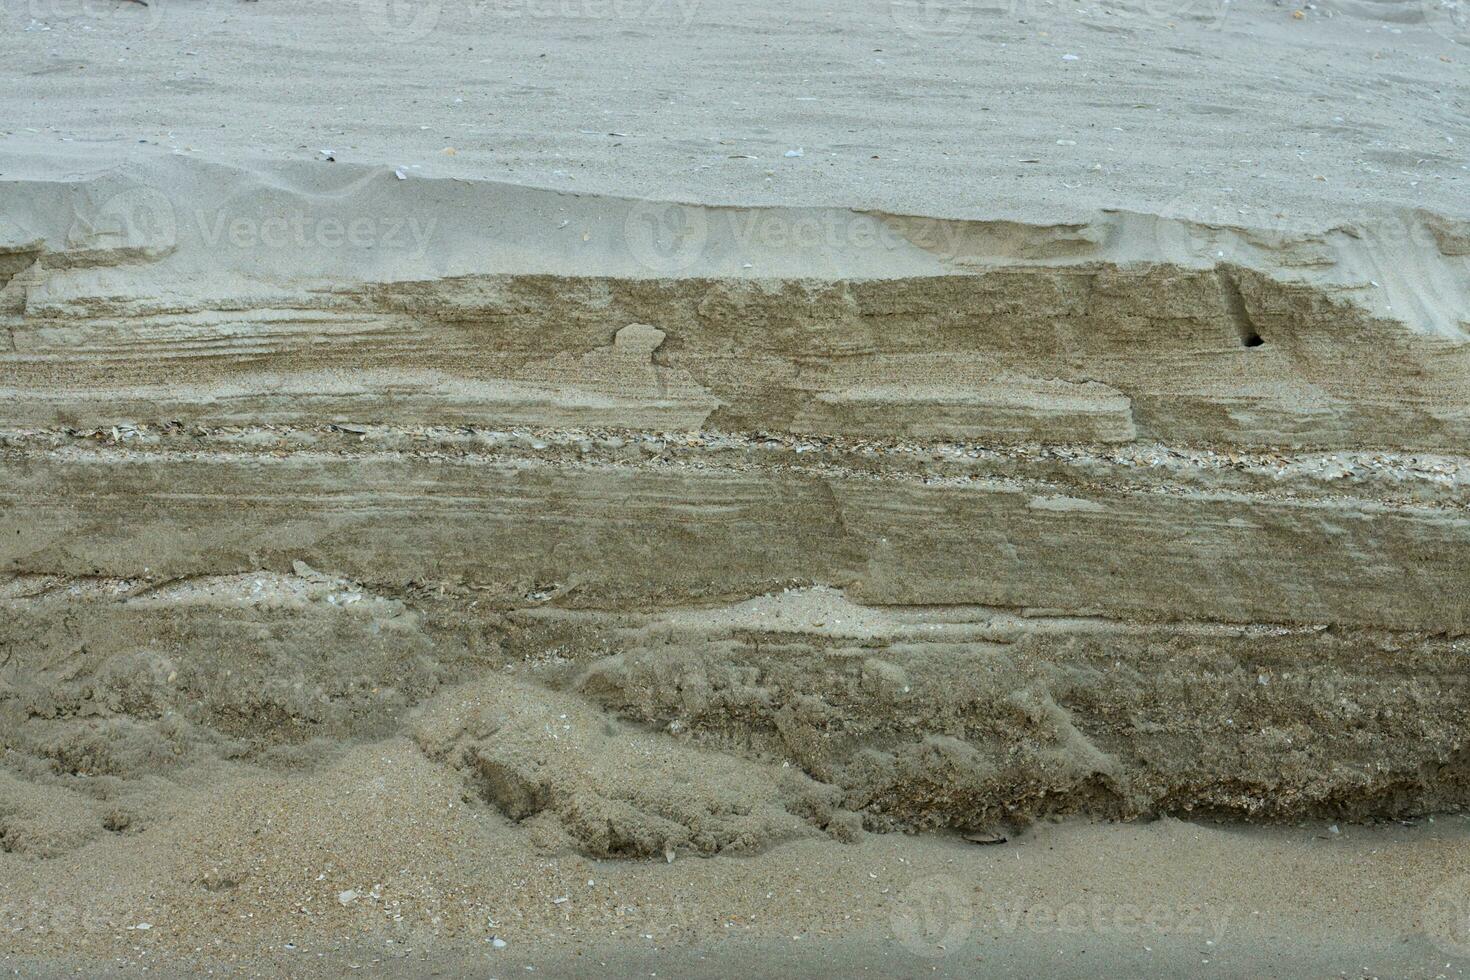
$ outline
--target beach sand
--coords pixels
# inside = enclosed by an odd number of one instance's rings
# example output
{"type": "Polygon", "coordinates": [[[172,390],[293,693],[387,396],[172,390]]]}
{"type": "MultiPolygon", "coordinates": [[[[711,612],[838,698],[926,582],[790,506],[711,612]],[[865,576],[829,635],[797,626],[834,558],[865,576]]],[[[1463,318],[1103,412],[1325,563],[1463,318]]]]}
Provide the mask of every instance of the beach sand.
{"type": "Polygon", "coordinates": [[[1470,704],[1464,697],[1470,641],[1470,42],[1461,5],[1421,2],[814,3],[576,0],[552,3],[28,0],[0,13],[0,895],[0,963],[22,975],[459,976],[1459,976],[1470,959],[1470,704]]]}

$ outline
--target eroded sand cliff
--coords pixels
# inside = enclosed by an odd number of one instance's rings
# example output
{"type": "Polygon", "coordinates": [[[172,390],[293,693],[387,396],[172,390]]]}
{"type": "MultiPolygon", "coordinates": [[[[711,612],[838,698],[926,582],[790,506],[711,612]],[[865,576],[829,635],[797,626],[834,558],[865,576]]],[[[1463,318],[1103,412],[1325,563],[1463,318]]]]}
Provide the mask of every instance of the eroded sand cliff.
{"type": "MultiPolygon", "coordinates": [[[[419,254],[449,267],[435,279],[353,283],[356,255],[302,239],[292,279],[269,277],[246,250],[204,247],[186,204],[119,181],[101,211],[129,205],[117,227],[77,230],[99,189],[91,183],[53,190],[35,221],[68,228],[11,245],[5,494],[15,525],[4,541],[12,758],[36,778],[112,775],[118,792],[159,766],[287,751],[310,738],[360,739],[413,729],[423,749],[514,819],[545,818],[593,855],[760,847],[795,832],[985,825],[1071,811],[1109,817],[1200,811],[1256,818],[1397,816],[1459,806],[1465,789],[1462,639],[1469,613],[1465,468],[1470,355],[1451,301],[1409,309],[1392,294],[1433,278],[1462,291],[1461,225],[1417,214],[1394,262],[1372,249],[1372,228],[1283,237],[1111,213],[1067,228],[713,210],[674,204],[645,228],[635,202],[486,186],[457,189],[462,216],[419,254]],[[603,240],[590,256],[646,265],[610,274],[462,273],[467,239],[513,255],[515,231],[563,213],[603,240]],[[805,220],[872,224],[870,248],[844,241],[815,258],[850,275],[708,274],[726,252],[759,259],[759,243],[719,237],[741,223],[798,227],[805,220]],[[541,713],[600,712],[643,727],[672,765],[715,767],[681,802],[629,782],[624,737],[542,744],[541,713]],[[770,812],[709,823],[743,770],[770,790],[770,812]],[[415,708],[495,676],[474,710],[415,708]],[[1230,263],[1163,258],[1171,241],[1184,253],[1232,250],[1230,263]],[[575,774],[602,752],[617,789],[575,774]]],[[[351,175],[330,207],[405,224],[446,192],[381,171],[351,175]]],[[[319,226],[320,198],[238,177],[222,197],[319,226]]],[[[527,266],[572,263],[524,231],[527,266]]]]}
{"type": "MultiPolygon", "coordinates": [[[[396,816],[434,799],[432,859],[491,826],[510,829],[523,861],[554,859],[575,878],[585,859],[768,855],[776,845],[878,848],[869,835],[929,829],[1014,833],[1043,818],[1210,817],[1266,823],[1403,818],[1461,810],[1470,792],[1466,689],[1470,615],[1470,221],[1447,176],[1419,201],[1395,190],[1352,205],[1335,184],[1315,209],[1287,193],[1280,207],[1213,189],[1146,211],[1126,186],[1105,203],[1080,192],[1050,218],[1025,197],[904,214],[916,191],[876,197],[846,178],[851,207],[793,204],[803,190],[735,204],[714,193],[632,196],[325,159],[250,163],[128,151],[105,165],[27,144],[4,181],[0,225],[0,851],[21,870],[11,897],[79,894],[61,862],[129,865],[163,848],[179,859],[149,884],[149,902],[221,917],[252,888],[266,937],[282,877],[228,842],[245,824],[321,820],[383,761],[396,816]],[[301,809],[238,817],[256,795],[301,809]]],[[[114,877],[92,906],[94,956],[138,899],[114,877]]],[[[452,933],[487,909],[418,891],[416,900],[452,933]]],[[[388,871],[353,851],[341,914],[388,871]]],[[[13,953],[46,953],[45,931],[23,921],[13,953]]],[[[636,150],[627,172],[646,184],[648,150],[636,150]]]]}

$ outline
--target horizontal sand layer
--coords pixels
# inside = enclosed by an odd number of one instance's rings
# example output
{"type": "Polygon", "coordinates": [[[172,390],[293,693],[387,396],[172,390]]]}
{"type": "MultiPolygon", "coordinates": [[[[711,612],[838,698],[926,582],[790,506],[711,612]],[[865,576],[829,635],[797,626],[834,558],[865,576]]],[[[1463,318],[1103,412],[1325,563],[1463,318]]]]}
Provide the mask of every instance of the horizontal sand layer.
{"type": "Polygon", "coordinates": [[[427,757],[461,773],[474,798],[592,855],[658,855],[667,844],[707,853],[758,849],[791,837],[931,826],[978,828],[1070,812],[1119,817],[1199,812],[1269,819],[1403,815],[1462,806],[1467,536],[1462,459],[1362,454],[1231,456],[1141,447],[1130,452],[862,444],[704,434],[345,429],[10,434],[0,494],[17,527],[0,545],[10,579],[4,602],[16,689],[8,711],[25,772],[61,787],[105,775],[121,794],[152,770],[221,759],[291,759],[310,740],[356,741],[409,732],[427,757]],[[652,772],[648,784],[587,779],[580,760],[605,756],[604,771],[626,775],[638,755],[711,772],[686,800],[652,772]],[[546,744],[546,713],[571,713],[587,736],[546,744]],[[728,792],[766,807],[710,822],[728,792]]]}
{"type": "Polygon", "coordinates": [[[9,348],[1,351],[0,502],[11,521],[0,540],[6,786],[0,845],[27,861],[61,860],[180,819],[173,788],[301,769],[389,743],[461,791],[465,819],[502,821],[539,853],[634,858],[755,854],[801,842],[858,843],[869,833],[942,827],[991,834],[1068,813],[1107,819],[1199,814],[1250,820],[1375,819],[1460,809],[1467,800],[1463,691],[1470,616],[1470,353],[1463,327],[1465,227],[1427,210],[1301,233],[1102,210],[1073,224],[926,219],[828,209],[716,208],[472,183],[405,181],[378,169],[244,171],[176,160],[93,179],[20,185],[0,295],[9,348]]]}
{"type": "Polygon", "coordinates": [[[383,169],[278,167],[265,176],[176,158],[84,181],[14,183],[8,243],[0,238],[0,318],[9,335],[0,362],[9,425],[40,427],[174,421],[194,424],[437,423],[758,431],[1007,443],[1126,443],[1138,438],[1178,444],[1466,451],[1470,420],[1470,348],[1465,328],[1470,292],[1470,224],[1428,211],[1365,211],[1357,222],[1318,229],[1266,228],[1098,210],[1071,224],[943,220],[834,209],[723,208],[560,193],[492,183],[400,181],[383,169]]]}
{"type": "Polygon", "coordinates": [[[749,442],[712,446],[696,434],[673,440],[571,433],[504,446],[466,437],[447,446],[422,438],[416,451],[371,451],[364,436],[347,435],[353,450],[292,449],[290,440],[249,450],[208,448],[177,432],[148,448],[48,447],[46,439],[20,438],[6,451],[0,494],[17,523],[0,544],[0,565],[12,573],[172,578],[289,567],[296,559],[371,583],[448,583],[480,589],[499,602],[544,591],[565,605],[594,607],[743,599],[790,584],[833,585],[866,604],[981,604],[1155,620],[1316,623],[1464,632],[1470,612],[1464,588],[1470,532],[1454,460],[1439,461],[1449,488],[1430,469],[1404,482],[1421,490],[1394,499],[1357,491],[1347,473],[1282,480],[1272,468],[1218,480],[1210,470],[1181,461],[1171,479],[1154,478],[1147,460],[1080,455],[1063,463],[1008,455],[986,460],[959,451],[915,467],[897,450],[843,454],[817,445],[749,442]]]}
{"type": "Polygon", "coordinates": [[[1199,813],[1260,819],[1345,818],[1458,808],[1470,777],[1457,735],[1465,726],[1466,643],[1422,633],[1327,626],[1162,624],[1026,610],[861,606],[834,589],[796,589],[745,602],[617,613],[561,608],[553,598],[499,612],[474,591],[402,588],[394,598],[299,564],[295,573],[197,577],[178,583],[48,577],[12,578],[0,605],[7,642],[5,716],[11,752],[13,802],[0,827],[6,850],[48,859],[88,844],[120,819],[144,826],[169,817],[149,788],[158,777],[190,781],[210,772],[298,766],[336,746],[408,734],[426,758],[459,775],[470,797],[535,830],[544,847],[568,846],[595,856],[660,856],[666,848],[703,854],[757,852],[784,840],[916,827],[991,829],[1072,812],[1104,817],[1199,813]],[[64,801],[68,819],[60,825],[44,809],[64,801]]]}
{"type": "Polygon", "coordinates": [[[356,164],[402,169],[407,178],[470,182],[488,179],[577,193],[741,206],[837,207],[956,218],[1071,222],[1086,208],[1108,207],[1172,217],[1212,214],[1243,224],[1340,222],[1377,205],[1470,217],[1465,164],[1465,23],[1454,4],[1411,0],[1344,0],[1311,8],[1265,3],[1017,0],[1013,3],[768,0],[723,5],[699,0],[432,0],[411,9],[331,0],[252,6],[210,0],[142,5],[60,1],[0,5],[0,59],[11,68],[0,146],[0,179],[60,180],[166,154],[238,165],[309,164],[321,172],[356,164]]]}

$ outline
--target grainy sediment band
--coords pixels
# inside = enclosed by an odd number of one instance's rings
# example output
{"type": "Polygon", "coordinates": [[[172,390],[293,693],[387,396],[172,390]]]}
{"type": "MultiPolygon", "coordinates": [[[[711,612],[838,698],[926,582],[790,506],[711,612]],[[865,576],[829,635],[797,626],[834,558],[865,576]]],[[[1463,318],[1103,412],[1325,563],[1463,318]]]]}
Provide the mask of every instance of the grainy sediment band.
{"type": "MultiPolygon", "coordinates": [[[[1465,228],[1429,213],[1397,216],[1424,232],[1391,262],[1357,231],[1291,237],[1113,212],[1052,227],[845,213],[887,233],[873,247],[845,244],[805,258],[803,274],[730,232],[742,221],[816,220],[806,213],[700,210],[699,246],[671,272],[629,245],[637,203],[484,184],[438,187],[366,171],[333,198],[229,177],[234,195],[306,215],[350,206],[402,223],[432,204],[444,220],[411,256],[289,242],[267,254],[206,244],[207,220],[102,236],[53,232],[91,196],[139,193],[125,178],[31,190],[33,235],[0,246],[0,389],[0,653],[5,782],[65,793],[96,818],[119,797],[147,809],[141,781],[223,761],[302,764],[305,746],[408,734],[428,758],[462,773],[467,789],[541,836],[599,856],[752,850],[792,837],[926,826],[978,827],[1065,812],[1110,817],[1199,812],[1257,819],[1396,816],[1465,804],[1470,557],[1470,351],[1460,318],[1465,228]],[[590,229],[558,252],[522,226],[552,219],[590,229]],[[1177,242],[1231,246],[1228,262],[1170,249],[1177,242]]],[[[0,820],[5,848],[47,857],[91,840],[88,819],[52,825],[23,807],[0,820]]],[[[174,217],[195,213],[209,183],[175,161],[174,217]]]]}

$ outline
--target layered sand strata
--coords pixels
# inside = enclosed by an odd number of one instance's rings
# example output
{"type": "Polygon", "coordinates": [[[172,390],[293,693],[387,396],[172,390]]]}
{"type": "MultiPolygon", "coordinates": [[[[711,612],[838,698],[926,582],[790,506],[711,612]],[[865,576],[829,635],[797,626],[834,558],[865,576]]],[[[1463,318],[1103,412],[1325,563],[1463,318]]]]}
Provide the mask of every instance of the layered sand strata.
{"type": "Polygon", "coordinates": [[[1108,212],[1069,226],[926,220],[850,212],[712,209],[336,170],[332,193],[174,161],[149,184],[127,176],[28,189],[30,234],[7,245],[4,457],[6,724],[15,776],[72,796],[96,824],[48,831],[21,807],[8,817],[7,848],[46,854],[91,840],[140,781],[207,760],[302,760],[319,746],[409,733],[431,760],[460,772],[473,796],[593,856],[752,850],[795,836],[938,826],[977,829],[1067,812],[1114,818],[1197,812],[1260,819],[1399,816],[1460,807],[1466,790],[1464,667],[1470,518],[1465,515],[1470,359],[1460,320],[1467,226],[1428,213],[1392,214],[1358,228],[1290,234],[1108,212]],[[404,256],[371,242],[325,247],[322,223],[343,212],[407,230],[421,214],[443,221],[404,256]],[[608,720],[601,736],[546,744],[545,713],[608,720]],[[627,777],[645,754],[706,775],[675,792],[666,776],[627,777]],[[817,250],[780,244],[807,226],[845,229],[817,250]],[[586,229],[556,247],[536,224],[586,229]]]}

